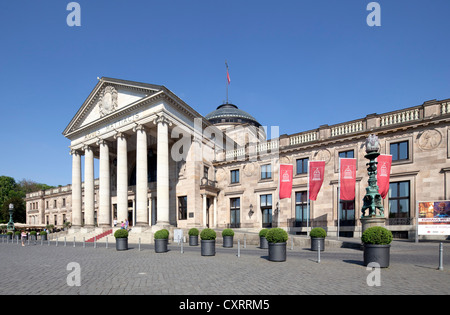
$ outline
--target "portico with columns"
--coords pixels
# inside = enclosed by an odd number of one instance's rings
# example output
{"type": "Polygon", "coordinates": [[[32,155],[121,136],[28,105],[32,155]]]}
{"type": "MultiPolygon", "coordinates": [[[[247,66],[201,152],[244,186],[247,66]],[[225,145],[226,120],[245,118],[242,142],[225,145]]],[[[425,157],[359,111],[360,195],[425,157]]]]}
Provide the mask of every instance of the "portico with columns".
{"type": "MultiPolygon", "coordinates": [[[[91,231],[95,228],[108,229],[112,227],[115,218],[119,225],[128,219],[135,230],[146,230],[153,226],[157,229],[177,226],[178,195],[189,195],[189,208],[202,210],[203,201],[197,179],[201,170],[202,161],[195,158],[195,141],[191,143],[191,136],[194,132],[195,119],[203,124],[207,124],[204,118],[169,90],[163,86],[106,78],[102,78],[62,134],[71,141],[70,150],[72,157],[72,224],[73,230],[91,231]],[[98,159],[98,188],[94,185],[95,179],[95,159],[98,159]],[[171,151],[173,146],[180,139],[185,140],[181,149],[177,146],[172,155],[171,151]],[[84,155],[84,170],[82,161],[84,155]]],[[[190,216],[189,224],[196,225],[195,220],[201,219],[201,213],[190,216]]]]}

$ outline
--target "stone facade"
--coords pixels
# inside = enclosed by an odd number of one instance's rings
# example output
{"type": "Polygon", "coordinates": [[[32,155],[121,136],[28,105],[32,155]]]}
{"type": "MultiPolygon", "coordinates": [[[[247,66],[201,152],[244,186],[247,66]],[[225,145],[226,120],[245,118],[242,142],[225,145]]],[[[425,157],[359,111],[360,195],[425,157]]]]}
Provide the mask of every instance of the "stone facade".
{"type": "Polygon", "coordinates": [[[138,230],[168,226],[181,228],[200,227],[224,228],[229,227],[259,230],[263,227],[280,226],[295,234],[305,234],[314,226],[325,227],[330,235],[336,235],[359,236],[361,232],[360,215],[368,179],[365,156],[365,140],[371,134],[376,134],[380,141],[380,153],[394,155],[390,181],[393,191],[383,202],[388,228],[395,232],[397,236],[413,238],[416,227],[416,205],[418,201],[450,200],[450,99],[428,101],[421,105],[383,114],[371,114],[363,118],[331,126],[326,125],[291,135],[282,135],[267,141],[259,123],[238,122],[236,118],[228,127],[225,120],[212,124],[165,87],[107,78],[102,78],[63,133],[71,142],[73,185],[27,194],[27,224],[61,224],[69,220],[75,229],[92,229],[96,227],[111,227],[114,217],[120,222],[127,219],[138,230]],[[341,203],[339,199],[339,157],[356,157],[357,165],[356,197],[354,201],[341,203]],[[324,182],[316,201],[306,202],[308,184],[307,161],[322,160],[326,161],[324,182]],[[294,172],[292,198],[279,200],[279,164],[292,164],[294,172]],[[93,158],[100,159],[99,179],[93,180],[93,158]],[[81,170],[81,157],[85,159],[85,169],[81,170]],[[81,183],[81,171],[85,173],[85,182],[81,183]]]}

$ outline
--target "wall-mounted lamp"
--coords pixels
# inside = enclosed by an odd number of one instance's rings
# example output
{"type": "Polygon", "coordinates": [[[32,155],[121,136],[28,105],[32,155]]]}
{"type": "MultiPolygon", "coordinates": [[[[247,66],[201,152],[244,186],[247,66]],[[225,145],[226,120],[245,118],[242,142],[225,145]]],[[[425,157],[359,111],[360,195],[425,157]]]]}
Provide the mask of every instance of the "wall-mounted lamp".
{"type": "Polygon", "coordinates": [[[251,203],[250,205],[249,209],[250,207],[249,214],[248,212],[250,219],[254,213],[253,209],[253,205],[251,203]]]}

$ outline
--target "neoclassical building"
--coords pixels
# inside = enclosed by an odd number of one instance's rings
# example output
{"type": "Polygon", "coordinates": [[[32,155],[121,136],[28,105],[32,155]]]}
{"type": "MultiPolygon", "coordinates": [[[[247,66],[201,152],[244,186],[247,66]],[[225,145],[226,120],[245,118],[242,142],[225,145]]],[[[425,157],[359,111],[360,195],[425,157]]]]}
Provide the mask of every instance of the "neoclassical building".
{"type": "Polygon", "coordinates": [[[253,116],[232,104],[222,104],[206,116],[201,115],[164,86],[107,78],[103,77],[99,81],[62,134],[70,141],[70,152],[72,156],[72,185],[27,194],[27,223],[61,225],[66,221],[71,222],[73,231],[111,228],[115,218],[119,223],[128,219],[135,231],[173,227],[185,229],[192,227],[235,228],[259,230],[263,227],[283,226],[292,234],[306,234],[311,227],[318,226],[325,227],[330,235],[359,236],[361,232],[360,215],[368,178],[365,157],[365,140],[371,134],[376,134],[380,140],[381,154],[392,154],[393,160],[391,171],[389,195],[383,201],[388,228],[398,237],[413,238],[415,234],[418,201],[450,200],[450,99],[428,101],[422,104],[383,114],[370,114],[365,117],[335,125],[327,125],[290,135],[281,134],[277,126],[264,127],[253,116]],[[357,165],[356,198],[351,201],[339,200],[339,160],[343,157],[356,158],[357,165]],[[325,179],[316,201],[308,201],[308,161],[325,160],[325,179]],[[293,164],[293,178],[291,198],[279,200],[279,164],[293,164]],[[94,178],[94,158],[99,160],[98,178],[94,178]],[[270,130],[271,140],[265,139],[270,130]]]}

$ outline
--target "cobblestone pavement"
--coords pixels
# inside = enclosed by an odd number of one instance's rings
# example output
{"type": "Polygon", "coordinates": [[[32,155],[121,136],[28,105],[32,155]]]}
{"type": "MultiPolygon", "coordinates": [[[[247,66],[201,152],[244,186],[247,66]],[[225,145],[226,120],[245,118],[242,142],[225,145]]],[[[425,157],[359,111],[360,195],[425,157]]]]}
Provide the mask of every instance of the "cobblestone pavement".
{"type": "Polygon", "coordinates": [[[450,262],[447,269],[445,263],[450,261],[448,251],[450,244],[444,243],[444,270],[437,270],[439,259],[439,243],[413,243],[394,241],[391,248],[391,263],[389,268],[379,270],[380,286],[370,286],[366,283],[369,275],[374,276],[373,272],[362,265],[363,254],[361,250],[345,248],[328,248],[321,255],[321,262],[317,263],[317,252],[313,252],[306,248],[287,249],[287,262],[272,262],[267,259],[267,250],[260,249],[253,245],[240,250],[240,257],[237,256],[238,249],[236,245],[228,250],[216,245],[216,256],[204,257],[200,255],[200,247],[189,247],[186,243],[182,254],[178,244],[170,244],[168,253],[155,253],[152,245],[142,245],[140,251],[137,244],[130,244],[127,251],[116,251],[115,244],[109,244],[109,248],[99,244],[94,248],[92,242],[84,248],[79,242],[74,248],[72,243],[47,244],[27,245],[0,243],[0,294],[14,295],[43,294],[120,295],[124,294],[179,295],[255,295],[344,294],[370,295],[375,294],[450,294],[450,262]],[[73,268],[69,263],[77,263],[80,271],[80,286],[71,286],[67,280],[73,279],[77,268],[73,268]]]}

